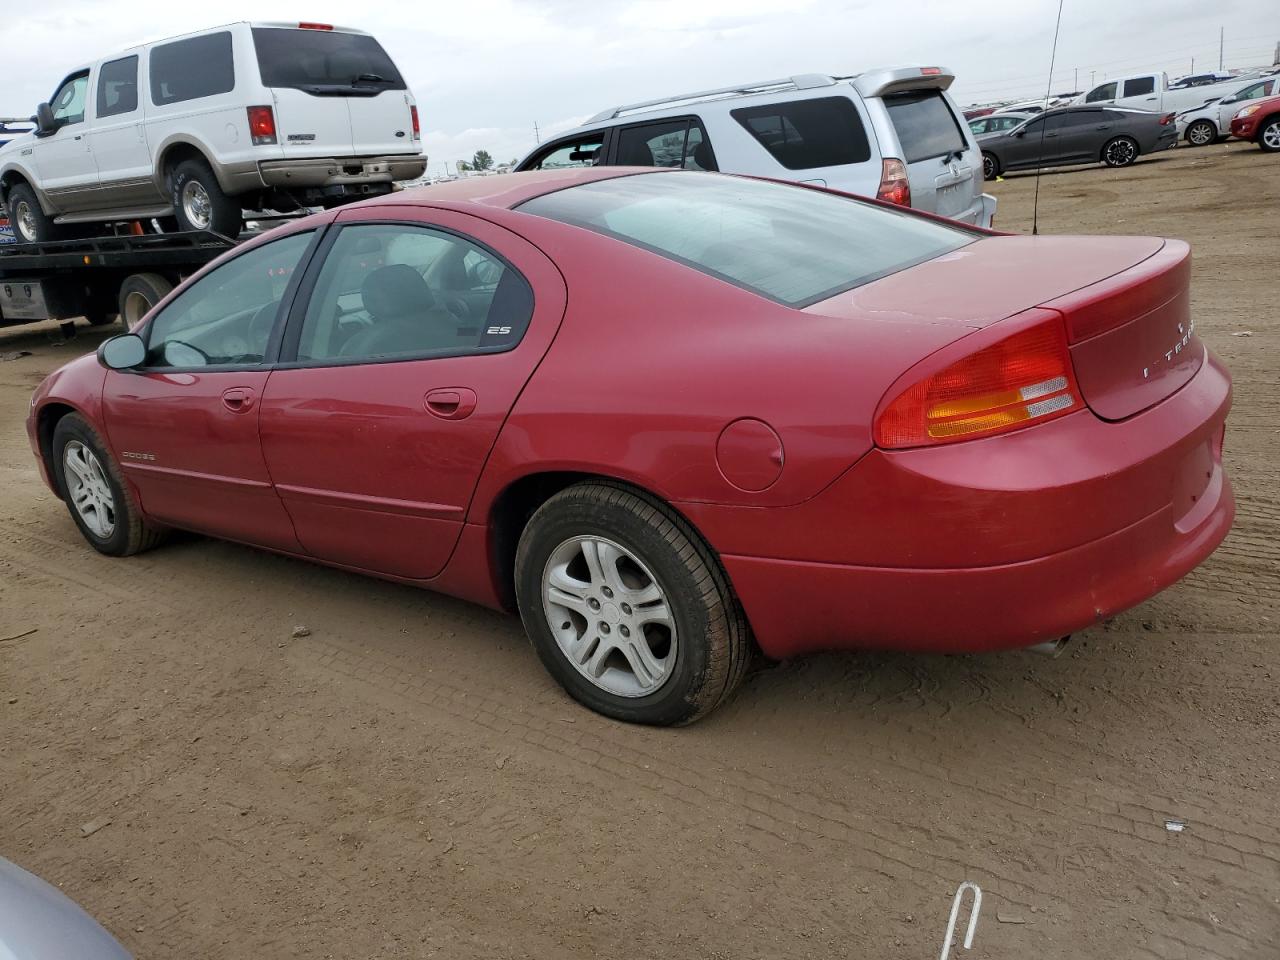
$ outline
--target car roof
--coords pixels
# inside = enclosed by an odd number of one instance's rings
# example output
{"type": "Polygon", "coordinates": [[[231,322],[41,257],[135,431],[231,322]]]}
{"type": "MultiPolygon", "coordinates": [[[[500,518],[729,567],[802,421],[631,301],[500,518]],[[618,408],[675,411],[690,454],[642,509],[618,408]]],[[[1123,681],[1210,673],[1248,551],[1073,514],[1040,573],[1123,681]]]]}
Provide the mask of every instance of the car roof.
{"type": "Polygon", "coordinates": [[[540,170],[464,178],[400,190],[390,195],[373,198],[355,206],[418,205],[426,203],[457,204],[477,204],[506,209],[511,209],[532,198],[585,183],[627,176],[672,172],[673,168],[604,166],[555,170],[540,170]]]}

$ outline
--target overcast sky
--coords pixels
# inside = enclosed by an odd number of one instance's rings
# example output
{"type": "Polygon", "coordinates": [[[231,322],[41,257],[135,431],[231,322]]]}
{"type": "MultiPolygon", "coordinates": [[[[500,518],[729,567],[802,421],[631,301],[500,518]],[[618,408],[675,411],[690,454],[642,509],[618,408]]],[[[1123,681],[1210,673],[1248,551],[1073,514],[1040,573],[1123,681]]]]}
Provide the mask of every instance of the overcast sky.
{"type": "MultiPolygon", "coordinates": [[[[630,0],[461,0],[353,4],[346,0],[220,0],[214,3],[143,0],[3,0],[28,12],[6,21],[0,115],[29,116],[69,70],[133,44],[239,19],[334,22],[374,32],[400,67],[417,98],[433,172],[484,147],[501,163],[533,147],[535,122],[544,140],[610,105],[694,90],[802,73],[852,74],[876,66],[941,64],[957,73],[953,92],[963,103],[1042,95],[1047,77],[1057,0],[893,0],[630,0]]],[[[1093,77],[1165,69],[1172,75],[1218,67],[1220,27],[1225,29],[1225,66],[1269,65],[1280,35],[1280,9],[1275,0],[1065,0],[1054,91],[1081,88],[1093,77]]]]}

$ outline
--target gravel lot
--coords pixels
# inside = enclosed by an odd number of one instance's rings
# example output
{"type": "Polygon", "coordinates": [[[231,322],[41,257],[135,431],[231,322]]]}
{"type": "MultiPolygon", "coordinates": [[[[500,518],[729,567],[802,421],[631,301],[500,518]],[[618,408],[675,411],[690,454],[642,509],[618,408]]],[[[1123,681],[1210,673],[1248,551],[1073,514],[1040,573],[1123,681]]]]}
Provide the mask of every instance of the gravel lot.
{"type": "MultiPolygon", "coordinates": [[[[589,714],[566,699],[543,672],[516,621],[442,597],[191,536],[129,561],[102,559],[83,544],[61,504],[39,482],[22,428],[29,393],[46,373],[105,337],[97,328],[59,345],[55,324],[0,330],[0,355],[25,349],[31,356],[0,364],[0,787],[0,853],[63,887],[140,957],[936,958],[954,889],[963,879],[979,882],[986,898],[971,958],[1259,958],[1280,956],[1280,725],[1276,694],[1280,605],[1280,271],[1275,264],[1280,158],[1234,144],[1168,152],[1122,172],[1091,168],[1049,173],[1041,181],[1042,232],[1162,234],[1193,242],[1196,329],[1233,370],[1237,393],[1225,444],[1240,511],[1232,536],[1207,564],[1160,597],[1079,637],[1057,661],[1018,652],[984,657],[824,656],[761,669],[726,708],[688,730],[633,729],[589,714]]],[[[995,184],[1001,229],[1029,230],[1033,177],[1023,174],[995,184]]]]}

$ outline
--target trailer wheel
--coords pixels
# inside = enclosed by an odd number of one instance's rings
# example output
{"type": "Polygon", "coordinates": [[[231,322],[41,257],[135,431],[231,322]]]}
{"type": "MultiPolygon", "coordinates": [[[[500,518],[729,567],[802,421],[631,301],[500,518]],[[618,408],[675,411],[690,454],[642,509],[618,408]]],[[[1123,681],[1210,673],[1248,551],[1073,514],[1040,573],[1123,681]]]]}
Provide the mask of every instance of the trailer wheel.
{"type": "Polygon", "coordinates": [[[172,291],[173,285],[164,277],[155,273],[138,273],[130,276],[122,283],[119,293],[119,314],[126,327],[131,329],[152,309],[172,291]]]}
{"type": "Polygon", "coordinates": [[[54,223],[43,211],[33,189],[27,183],[17,183],[10,189],[7,204],[9,216],[15,239],[18,244],[31,244],[65,239],[67,232],[54,223]]]}

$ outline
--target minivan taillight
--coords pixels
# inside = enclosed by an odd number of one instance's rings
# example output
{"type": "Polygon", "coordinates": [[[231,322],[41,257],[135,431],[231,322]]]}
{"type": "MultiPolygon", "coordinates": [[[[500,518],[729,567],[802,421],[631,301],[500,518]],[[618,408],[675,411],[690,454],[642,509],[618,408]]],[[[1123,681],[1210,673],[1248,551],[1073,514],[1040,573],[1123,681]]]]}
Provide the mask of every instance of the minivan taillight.
{"type": "Polygon", "coordinates": [[[1037,324],[959,360],[906,389],[883,408],[875,423],[875,442],[883,448],[898,448],[940,444],[998,434],[1047,421],[1084,407],[1073,369],[1062,319],[1054,314],[1053,319],[1037,324]]]}
{"type": "Polygon", "coordinates": [[[410,105],[412,135],[412,139],[417,140],[421,139],[420,123],[418,109],[416,105],[410,105]]]}
{"type": "Polygon", "coordinates": [[[251,141],[253,145],[268,145],[277,143],[277,133],[272,106],[249,106],[247,112],[251,141]]]}
{"type": "Polygon", "coordinates": [[[904,206],[910,206],[911,200],[911,194],[909,181],[905,164],[901,160],[894,158],[884,158],[882,162],[882,175],[876,196],[878,200],[904,206]]]}

